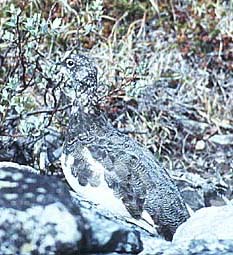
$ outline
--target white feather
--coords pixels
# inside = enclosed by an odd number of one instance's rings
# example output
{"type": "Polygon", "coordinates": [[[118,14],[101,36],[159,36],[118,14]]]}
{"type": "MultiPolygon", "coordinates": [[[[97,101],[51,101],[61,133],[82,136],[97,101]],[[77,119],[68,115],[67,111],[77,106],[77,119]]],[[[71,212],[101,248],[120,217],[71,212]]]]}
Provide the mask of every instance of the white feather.
{"type": "Polygon", "coordinates": [[[73,190],[81,196],[87,200],[99,205],[103,208],[108,210],[115,214],[123,216],[131,217],[129,213],[125,207],[121,199],[115,197],[111,188],[109,188],[104,178],[104,172],[105,170],[102,164],[96,161],[92,156],[88,148],[84,148],[83,153],[84,158],[90,165],[91,170],[100,177],[100,185],[97,187],[92,187],[89,183],[85,186],[80,185],[77,178],[71,173],[71,168],[74,162],[74,158],[72,155],[68,155],[62,154],[61,160],[62,164],[62,168],[66,179],[73,190]]]}

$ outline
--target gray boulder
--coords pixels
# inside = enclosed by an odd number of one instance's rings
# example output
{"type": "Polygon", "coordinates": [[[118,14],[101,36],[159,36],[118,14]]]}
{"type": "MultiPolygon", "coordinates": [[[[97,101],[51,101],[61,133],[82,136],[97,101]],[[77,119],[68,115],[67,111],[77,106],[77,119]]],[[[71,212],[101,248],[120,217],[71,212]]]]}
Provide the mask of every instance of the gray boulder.
{"type": "Polygon", "coordinates": [[[0,163],[0,254],[18,254],[22,255],[35,254],[101,254],[130,254],[151,255],[218,255],[233,254],[233,209],[231,205],[205,208],[197,211],[183,224],[177,230],[174,236],[173,242],[166,241],[157,235],[152,235],[145,229],[136,225],[124,218],[120,218],[92,203],[84,200],[75,194],[69,191],[69,187],[58,177],[38,175],[35,169],[13,163],[0,163]]]}
{"type": "Polygon", "coordinates": [[[233,254],[233,205],[230,204],[225,206],[203,208],[197,211],[184,223],[178,228],[173,238],[172,243],[166,242],[162,240],[153,240],[146,238],[143,243],[144,245],[144,249],[141,255],[160,255],[158,254],[165,255],[229,255],[233,254]]]}
{"type": "Polygon", "coordinates": [[[139,231],[136,226],[126,223],[122,225],[122,220],[117,219],[103,211],[98,211],[95,206],[87,201],[83,201],[75,195],[71,196],[67,185],[57,177],[38,175],[36,171],[32,168],[8,162],[2,162],[0,165],[0,254],[18,254],[22,255],[27,254],[80,254],[85,253],[90,254],[100,252],[138,253],[143,249],[139,231]]]}
{"type": "Polygon", "coordinates": [[[211,207],[203,208],[197,211],[183,224],[178,228],[174,236],[173,241],[174,243],[178,243],[182,242],[187,244],[194,240],[203,240],[207,241],[214,240],[233,240],[233,205],[229,204],[230,205],[215,207],[211,207]]]}
{"type": "Polygon", "coordinates": [[[55,177],[51,176],[40,176],[35,174],[35,170],[31,168],[12,163],[0,163],[0,248],[1,254],[61,254],[65,252],[65,254],[71,254],[82,251],[83,243],[87,243],[89,228],[81,214],[79,208],[73,205],[70,195],[65,185],[55,177]]]}

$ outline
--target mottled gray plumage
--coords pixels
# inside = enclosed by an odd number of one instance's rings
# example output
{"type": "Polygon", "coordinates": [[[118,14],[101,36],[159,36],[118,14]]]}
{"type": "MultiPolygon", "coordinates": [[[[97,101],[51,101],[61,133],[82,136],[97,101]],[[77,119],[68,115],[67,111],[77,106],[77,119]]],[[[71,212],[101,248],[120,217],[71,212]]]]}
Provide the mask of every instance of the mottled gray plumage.
{"type": "Polygon", "coordinates": [[[147,211],[153,220],[159,227],[159,232],[164,235],[167,240],[171,240],[178,226],[188,218],[189,214],[178,190],[170,176],[150,151],[136,141],[121,133],[109,123],[102,112],[95,106],[98,99],[97,90],[98,86],[97,79],[97,71],[91,60],[82,55],[77,55],[70,53],[61,63],[68,79],[64,90],[75,99],[72,111],[70,118],[68,130],[63,151],[64,161],[68,160],[68,155],[72,155],[73,158],[69,164],[65,162],[63,169],[65,175],[72,188],[77,191],[77,187],[97,187],[102,185],[101,171],[96,171],[90,165],[90,161],[86,160],[85,151],[88,151],[95,160],[103,165],[104,169],[104,180],[109,188],[113,190],[115,196],[122,200],[130,215],[139,220],[143,211],[147,211]],[[70,176],[75,176],[76,184],[69,180],[70,176]],[[67,175],[67,171],[71,171],[71,175],[67,175]]]}

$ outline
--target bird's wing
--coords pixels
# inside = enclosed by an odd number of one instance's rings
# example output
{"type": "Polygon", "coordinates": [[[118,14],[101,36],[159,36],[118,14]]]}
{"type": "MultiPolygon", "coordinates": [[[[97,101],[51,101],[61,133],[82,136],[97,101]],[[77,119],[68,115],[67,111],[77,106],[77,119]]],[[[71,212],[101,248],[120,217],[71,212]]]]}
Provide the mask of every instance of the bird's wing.
{"type": "Polygon", "coordinates": [[[107,184],[114,192],[114,194],[124,202],[125,206],[133,217],[138,218],[140,217],[143,210],[143,204],[144,206],[147,191],[146,186],[141,180],[141,171],[145,171],[142,168],[141,160],[138,156],[132,143],[135,142],[114,129],[108,132],[88,134],[89,138],[92,137],[89,142],[85,139],[83,139],[83,143],[80,139],[73,140],[73,149],[72,153],[75,159],[73,170],[76,173],[79,180],[84,180],[93,186],[100,185],[101,179],[101,171],[104,171],[104,180],[107,184]],[[101,169],[99,162],[104,167],[101,169]],[[80,149],[76,149],[78,145],[80,149]]]}
{"type": "Polygon", "coordinates": [[[147,211],[151,216],[156,224],[160,225],[161,230],[167,239],[171,239],[171,237],[174,233],[176,228],[189,217],[187,210],[179,191],[172,179],[167,172],[149,150],[129,137],[117,131],[113,131],[112,133],[103,139],[99,135],[88,147],[90,151],[95,159],[101,161],[105,168],[105,178],[109,185],[114,189],[119,191],[126,206],[131,215],[135,217],[140,217],[143,210],[147,211]]]}
{"type": "Polygon", "coordinates": [[[77,162],[75,168],[81,180],[83,178],[92,185],[98,184],[101,177],[101,172],[98,167],[92,167],[90,171],[90,163],[99,162],[103,165],[104,178],[110,188],[114,190],[115,195],[121,198],[131,215],[136,218],[140,218],[143,210],[147,211],[156,224],[160,225],[162,233],[170,240],[177,227],[189,217],[187,210],[178,190],[167,172],[159,163],[152,154],[143,146],[127,136],[115,130],[107,132],[99,133],[94,132],[88,137],[92,137],[89,142],[85,139],[74,142],[74,148],[77,148],[77,144],[81,145],[81,149],[74,149],[76,161],[85,160],[85,153],[79,153],[84,151],[89,158],[89,163],[85,165],[85,169],[77,162]]]}

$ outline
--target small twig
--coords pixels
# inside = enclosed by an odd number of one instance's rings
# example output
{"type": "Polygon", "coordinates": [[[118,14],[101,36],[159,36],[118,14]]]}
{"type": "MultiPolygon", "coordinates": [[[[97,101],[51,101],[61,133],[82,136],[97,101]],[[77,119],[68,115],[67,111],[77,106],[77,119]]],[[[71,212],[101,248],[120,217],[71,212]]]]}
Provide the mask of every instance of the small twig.
{"type": "Polygon", "coordinates": [[[24,57],[25,49],[24,51],[22,46],[23,42],[23,38],[21,37],[21,33],[22,33],[20,29],[19,19],[22,12],[22,11],[17,15],[16,26],[16,30],[18,37],[18,41],[19,57],[19,61],[22,67],[22,78],[23,86],[22,93],[28,86],[28,84],[26,82],[26,69],[24,57]]]}
{"type": "Polygon", "coordinates": [[[135,134],[146,134],[149,132],[145,131],[143,131],[128,129],[122,128],[118,128],[118,129],[121,133],[130,134],[128,133],[135,134]]]}
{"type": "Polygon", "coordinates": [[[25,137],[25,135],[19,134],[12,134],[2,133],[1,132],[0,137],[7,137],[16,138],[25,137]]]}
{"type": "Polygon", "coordinates": [[[55,93],[56,90],[59,86],[62,81],[64,77],[63,75],[60,80],[52,89],[52,94],[54,101],[54,110],[51,115],[49,119],[49,121],[47,125],[44,127],[48,128],[46,127],[50,126],[51,123],[54,115],[57,111],[59,108],[61,101],[61,93],[59,99],[57,100],[55,93]]]}
{"type": "Polygon", "coordinates": [[[39,114],[45,113],[49,114],[53,114],[58,111],[62,111],[67,109],[71,107],[72,105],[73,104],[69,104],[67,105],[66,105],[60,108],[54,109],[55,108],[51,109],[43,109],[30,112],[29,112],[24,115],[23,114],[15,115],[11,116],[6,118],[6,120],[13,120],[20,119],[25,116],[26,117],[39,114]]]}
{"type": "Polygon", "coordinates": [[[125,117],[125,111],[119,115],[112,123],[113,126],[117,124],[119,122],[121,122],[119,121],[125,117]]]}
{"type": "Polygon", "coordinates": [[[118,26],[119,26],[121,21],[128,16],[128,11],[126,11],[115,23],[112,28],[111,35],[110,33],[109,38],[113,38],[114,43],[115,42],[117,41],[117,37],[116,35],[118,26]]]}
{"type": "Polygon", "coordinates": [[[134,73],[132,77],[127,77],[124,83],[121,83],[120,86],[112,90],[109,90],[107,93],[107,95],[103,95],[103,96],[99,98],[99,101],[102,101],[103,99],[110,98],[115,98],[113,97],[119,98],[119,95],[117,93],[120,91],[126,86],[130,83],[136,81],[134,80],[139,79],[134,73]]]}
{"type": "Polygon", "coordinates": [[[146,16],[147,14],[145,10],[143,17],[141,21],[141,25],[139,30],[137,34],[138,39],[143,33],[143,30],[145,33],[146,20],[146,16]]]}

